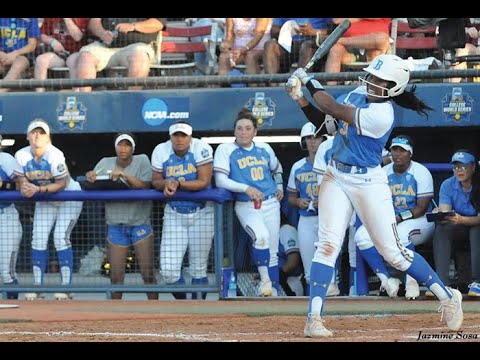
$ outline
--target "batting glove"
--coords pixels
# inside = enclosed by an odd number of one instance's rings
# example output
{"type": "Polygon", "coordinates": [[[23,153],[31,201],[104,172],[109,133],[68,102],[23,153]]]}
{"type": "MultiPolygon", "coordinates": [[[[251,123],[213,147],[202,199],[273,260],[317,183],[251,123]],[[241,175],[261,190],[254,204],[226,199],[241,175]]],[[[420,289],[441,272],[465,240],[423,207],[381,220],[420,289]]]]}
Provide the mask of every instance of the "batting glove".
{"type": "Polygon", "coordinates": [[[297,68],[292,75],[296,77],[301,80],[302,84],[306,85],[308,81],[312,79],[313,77],[313,75],[308,75],[304,69],[302,68],[297,68]]]}
{"type": "Polygon", "coordinates": [[[295,76],[291,75],[293,76],[290,76],[286,84],[285,83],[286,92],[287,90],[289,96],[295,101],[296,101],[303,97],[304,95],[302,91],[302,84],[300,80],[295,76]]]}

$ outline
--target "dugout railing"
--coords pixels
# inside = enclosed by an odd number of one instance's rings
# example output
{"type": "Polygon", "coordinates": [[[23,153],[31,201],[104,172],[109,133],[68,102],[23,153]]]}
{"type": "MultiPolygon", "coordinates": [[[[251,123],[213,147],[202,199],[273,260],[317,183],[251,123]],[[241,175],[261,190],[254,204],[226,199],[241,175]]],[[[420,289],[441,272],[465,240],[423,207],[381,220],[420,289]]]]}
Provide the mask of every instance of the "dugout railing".
{"type": "MultiPolygon", "coordinates": [[[[23,198],[18,191],[0,191],[0,202],[14,202],[19,212],[23,230],[23,235],[17,262],[18,285],[12,286],[0,285],[0,292],[5,299],[9,290],[24,293],[34,292],[41,293],[105,293],[108,300],[112,292],[135,293],[157,292],[162,293],[182,292],[191,293],[217,293],[222,298],[222,268],[231,264],[233,236],[231,224],[234,218],[231,192],[216,188],[197,192],[180,191],[171,199],[180,200],[195,200],[212,202],[214,209],[214,232],[207,271],[209,280],[208,284],[191,285],[188,275],[188,250],[184,260],[182,273],[186,278],[186,285],[170,285],[163,282],[159,273],[158,254],[161,236],[163,213],[166,198],[163,193],[155,190],[97,190],[65,191],[54,194],[37,194],[30,199],[23,198]],[[110,283],[110,278],[101,264],[94,261],[93,267],[81,272],[82,260],[87,258],[94,247],[106,246],[106,226],[102,202],[113,200],[120,201],[144,200],[153,202],[152,215],[152,226],[154,233],[156,285],[144,285],[135,260],[130,265],[132,269],[127,269],[124,285],[114,285],[110,283]],[[34,203],[38,201],[83,201],[82,211],[71,234],[74,256],[74,268],[71,286],[60,286],[60,275],[55,267],[56,257],[51,234],[49,241],[49,260],[42,287],[34,286],[31,259],[32,228],[34,203]]],[[[0,231],[10,231],[3,227],[0,231]]],[[[136,256],[130,252],[129,256],[136,256]]]]}
{"type": "MultiPolygon", "coordinates": [[[[112,292],[137,293],[155,292],[164,293],[180,292],[193,293],[205,292],[218,294],[218,298],[223,298],[222,279],[223,268],[239,266],[237,256],[239,233],[233,209],[233,195],[224,189],[215,188],[197,192],[179,191],[173,199],[180,200],[197,200],[212,201],[215,209],[214,234],[208,269],[209,285],[190,285],[187,271],[188,263],[188,251],[184,264],[184,274],[187,280],[185,285],[169,285],[163,282],[158,271],[158,260],[156,263],[158,285],[144,285],[137,267],[127,271],[124,285],[112,285],[108,274],[102,274],[103,268],[99,264],[86,275],[82,275],[80,263],[89,255],[87,251],[96,246],[106,246],[106,226],[103,211],[103,201],[120,200],[124,201],[139,200],[153,200],[152,222],[155,238],[155,252],[159,251],[162,227],[162,212],[166,198],[161,191],[150,190],[66,191],[55,194],[38,194],[30,199],[25,199],[16,191],[0,191],[0,201],[15,202],[20,214],[23,230],[23,236],[17,264],[17,272],[19,276],[19,286],[5,286],[0,283],[0,292],[5,299],[7,291],[52,293],[57,292],[82,293],[105,293],[108,300],[112,292]],[[31,225],[35,201],[75,201],[84,201],[82,212],[72,234],[75,262],[72,286],[59,286],[60,280],[59,274],[48,269],[45,275],[44,285],[40,288],[33,286],[33,279],[30,256],[31,246],[31,225]],[[81,239],[88,239],[83,248],[78,246],[81,239]]],[[[368,295],[371,273],[357,250],[357,265],[354,284],[356,295],[368,295]]],[[[245,268],[238,268],[239,295],[255,296],[255,280],[256,270],[252,265],[245,268]]],[[[438,199],[438,188],[451,170],[451,165],[447,163],[422,163],[434,174],[435,198],[438,199]]],[[[56,261],[51,238],[49,242],[50,260],[56,261]]],[[[427,249],[423,248],[419,252],[431,251],[431,244],[427,244],[427,249]]],[[[154,257],[158,259],[158,254],[154,257]]]]}
{"type": "MultiPolygon", "coordinates": [[[[91,87],[125,88],[129,86],[142,86],[146,89],[180,88],[207,87],[220,87],[233,84],[241,83],[278,84],[285,83],[291,74],[286,72],[285,74],[268,74],[246,75],[227,76],[213,75],[204,75],[198,76],[194,75],[176,76],[152,76],[144,78],[120,77],[111,77],[92,79],[56,79],[36,80],[32,79],[10,80],[0,80],[0,88],[7,88],[17,91],[27,91],[32,90],[38,87],[44,87],[48,90],[70,89],[78,87],[93,86],[91,87]]],[[[442,82],[449,78],[453,78],[458,77],[468,79],[480,77],[480,69],[477,68],[459,70],[455,69],[437,69],[416,71],[412,71],[410,75],[410,80],[423,80],[423,82],[442,82]]],[[[328,81],[342,81],[347,82],[358,81],[358,77],[367,74],[363,71],[349,71],[351,72],[329,73],[312,73],[316,79],[324,83],[328,81]]]]}

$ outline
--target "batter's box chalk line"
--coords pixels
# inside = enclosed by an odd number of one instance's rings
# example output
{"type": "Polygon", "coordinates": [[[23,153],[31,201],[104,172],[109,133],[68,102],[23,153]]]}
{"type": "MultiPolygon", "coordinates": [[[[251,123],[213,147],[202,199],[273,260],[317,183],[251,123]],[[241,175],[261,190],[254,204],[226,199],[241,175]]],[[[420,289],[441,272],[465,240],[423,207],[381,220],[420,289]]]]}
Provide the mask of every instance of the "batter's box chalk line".
{"type": "Polygon", "coordinates": [[[13,304],[0,304],[0,309],[4,309],[17,308],[19,307],[19,305],[13,304]]]}

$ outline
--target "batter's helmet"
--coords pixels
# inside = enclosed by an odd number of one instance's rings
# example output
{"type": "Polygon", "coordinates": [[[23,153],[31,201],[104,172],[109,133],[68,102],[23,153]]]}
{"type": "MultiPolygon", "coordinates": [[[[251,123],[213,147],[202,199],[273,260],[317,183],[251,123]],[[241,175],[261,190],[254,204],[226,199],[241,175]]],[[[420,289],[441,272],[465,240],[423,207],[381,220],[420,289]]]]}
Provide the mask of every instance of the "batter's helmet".
{"type": "Polygon", "coordinates": [[[369,95],[385,98],[398,96],[403,93],[409,81],[410,73],[407,63],[403,59],[396,55],[386,54],[378,56],[372,60],[368,67],[363,69],[367,72],[381,79],[393,82],[396,84],[390,89],[380,87],[365,80],[365,78],[361,79],[362,83],[365,82],[373,86],[376,86],[387,92],[387,96],[383,95],[379,96],[370,94],[369,95]]]}

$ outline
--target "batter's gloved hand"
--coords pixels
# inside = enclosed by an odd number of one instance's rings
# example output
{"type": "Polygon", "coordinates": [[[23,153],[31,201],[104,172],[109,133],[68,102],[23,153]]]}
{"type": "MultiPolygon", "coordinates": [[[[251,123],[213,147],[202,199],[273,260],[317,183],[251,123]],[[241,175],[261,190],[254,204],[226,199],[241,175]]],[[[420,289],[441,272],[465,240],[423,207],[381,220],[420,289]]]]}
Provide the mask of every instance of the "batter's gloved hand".
{"type": "Polygon", "coordinates": [[[313,75],[308,75],[304,69],[302,68],[297,68],[292,75],[293,76],[297,77],[302,83],[302,84],[306,85],[308,81],[312,79],[313,77],[313,75]]]}
{"type": "Polygon", "coordinates": [[[297,77],[292,75],[293,76],[290,76],[286,84],[285,85],[285,89],[290,97],[295,101],[296,101],[303,97],[304,95],[302,91],[302,86],[301,82],[297,77]]]}

